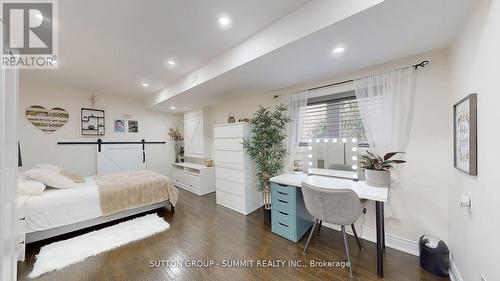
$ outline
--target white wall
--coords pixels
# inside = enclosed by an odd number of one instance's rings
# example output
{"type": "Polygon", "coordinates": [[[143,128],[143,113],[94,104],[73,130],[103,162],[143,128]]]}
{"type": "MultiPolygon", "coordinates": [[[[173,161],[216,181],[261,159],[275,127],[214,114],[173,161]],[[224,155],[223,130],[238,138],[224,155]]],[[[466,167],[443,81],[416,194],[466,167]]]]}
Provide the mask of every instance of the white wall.
{"type": "MultiPolygon", "coordinates": [[[[420,235],[427,233],[437,236],[445,240],[448,240],[448,175],[452,165],[450,134],[452,128],[451,109],[449,105],[448,60],[448,53],[446,49],[437,51],[369,68],[340,77],[293,87],[278,91],[282,93],[296,89],[307,88],[364,76],[414,64],[424,59],[432,61],[425,69],[420,69],[417,78],[414,119],[412,124],[411,139],[406,155],[408,164],[402,169],[401,186],[391,199],[397,206],[399,220],[386,220],[386,232],[389,237],[387,242],[394,247],[418,254],[417,241],[420,235]]],[[[250,117],[259,105],[270,106],[274,105],[273,93],[265,93],[227,101],[209,109],[212,124],[226,123],[229,112],[235,112],[237,121],[239,117],[250,117]]],[[[366,238],[373,240],[375,227],[374,206],[369,206],[364,227],[366,238]]]]}
{"type": "Polygon", "coordinates": [[[143,101],[110,95],[97,94],[95,108],[105,110],[106,128],[105,136],[81,136],[80,109],[84,107],[92,107],[91,99],[92,93],[89,91],[48,84],[38,81],[27,81],[21,77],[20,94],[20,112],[18,125],[19,137],[22,149],[23,165],[23,170],[31,168],[36,164],[43,163],[51,163],[59,165],[66,169],[88,176],[96,173],[96,145],[57,145],[57,141],[96,141],[98,137],[106,141],[139,141],[144,138],[148,141],[166,141],[168,144],[151,144],[146,146],[147,154],[147,168],[166,175],[170,175],[170,164],[174,159],[173,145],[167,135],[168,129],[179,123],[182,129],[182,115],[175,115],[165,113],[146,111],[143,101]],[[56,107],[61,107],[69,112],[69,120],[67,124],[52,134],[48,135],[32,125],[24,115],[26,108],[33,105],[41,105],[48,109],[56,107]],[[113,119],[129,119],[139,121],[139,133],[113,133],[113,119]]]}
{"type": "MultiPolygon", "coordinates": [[[[451,49],[452,95],[448,107],[470,93],[477,93],[478,97],[478,176],[470,176],[454,169],[450,172],[449,215],[449,221],[450,245],[453,258],[463,281],[479,281],[482,273],[488,281],[500,280],[500,271],[497,267],[500,263],[500,245],[497,240],[500,234],[499,210],[500,186],[500,174],[497,170],[498,160],[500,153],[498,142],[500,136],[498,123],[500,119],[499,107],[500,103],[500,78],[498,68],[500,61],[500,1],[480,0],[477,8],[451,49]],[[473,198],[473,211],[459,207],[460,197],[464,193],[470,193],[473,198]]],[[[449,142],[453,137],[450,133],[449,142]]]]}

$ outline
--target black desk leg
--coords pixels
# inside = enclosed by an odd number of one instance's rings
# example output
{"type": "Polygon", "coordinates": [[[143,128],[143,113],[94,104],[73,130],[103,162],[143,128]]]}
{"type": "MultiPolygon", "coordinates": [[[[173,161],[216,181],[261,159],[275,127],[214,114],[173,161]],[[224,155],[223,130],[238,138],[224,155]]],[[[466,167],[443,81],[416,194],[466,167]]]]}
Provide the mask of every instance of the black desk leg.
{"type": "Polygon", "coordinates": [[[377,244],[377,273],[379,277],[383,277],[383,255],[385,243],[384,220],[384,207],[383,202],[376,201],[376,222],[377,244]]]}
{"type": "Polygon", "coordinates": [[[381,218],[382,216],[381,224],[383,236],[382,237],[382,243],[384,252],[385,252],[386,246],[385,228],[385,216],[384,205],[385,204],[381,203],[382,207],[381,208],[381,218]]]}

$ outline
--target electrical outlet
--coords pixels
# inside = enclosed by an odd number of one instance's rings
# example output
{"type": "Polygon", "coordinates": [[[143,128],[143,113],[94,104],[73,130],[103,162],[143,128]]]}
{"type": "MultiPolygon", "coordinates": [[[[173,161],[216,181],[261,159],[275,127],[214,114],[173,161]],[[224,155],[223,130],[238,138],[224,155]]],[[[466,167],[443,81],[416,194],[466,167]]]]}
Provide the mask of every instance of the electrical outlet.
{"type": "Polygon", "coordinates": [[[481,281],[487,281],[485,276],[483,275],[481,275],[481,281]]]}

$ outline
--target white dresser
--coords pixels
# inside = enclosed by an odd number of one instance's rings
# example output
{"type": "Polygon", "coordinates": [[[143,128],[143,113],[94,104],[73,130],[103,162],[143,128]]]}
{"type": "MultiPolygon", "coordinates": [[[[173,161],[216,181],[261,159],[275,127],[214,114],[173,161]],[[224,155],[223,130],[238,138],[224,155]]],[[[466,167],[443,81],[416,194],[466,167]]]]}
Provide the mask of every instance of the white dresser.
{"type": "Polygon", "coordinates": [[[224,206],[246,215],[252,212],[263,205],[262,200],[262,192],[257,190],[257,186],[255,180],[255,175],[253,162],[245,151],[242,144],[243,140],[248,138],[250,128],[248,123],[235,123],[214,126],[215,171],[216,177],[216,196],[217,204],[224,206]]]}
{"type": "Polygon", "coordinates": [[[215,178],[214,167],[206,167],[205,165],[194,163],[173,163],[172,166],[172,180],[175,186],[179,187],[201,196],[215,191],[215,178]]]}

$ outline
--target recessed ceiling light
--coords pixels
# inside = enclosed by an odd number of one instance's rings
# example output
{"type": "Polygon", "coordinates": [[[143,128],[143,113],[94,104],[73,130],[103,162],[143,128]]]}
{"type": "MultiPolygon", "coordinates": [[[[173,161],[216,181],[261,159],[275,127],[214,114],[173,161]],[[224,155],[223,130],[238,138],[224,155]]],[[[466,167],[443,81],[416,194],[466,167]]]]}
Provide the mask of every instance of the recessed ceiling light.
{"type": "Polygon", "coordinates": [[[149,87],[150,85],[147,83],[141,83],[141,86],[145,88],[149,87]]]}
{"type": "Polygon", "coordinates": [[[231,19],[229,17],[225,16],[221,16],[219,19],[219,25],[223,27],[228,27],[230,25],[231,21],[231,19]]]}
{"type": "Polygon", "coordinates": [[[345,49],[342,47],[338,47],[334,49],[333,50],[332,52],[337,54],[340,53],[344,52],[345,49]]]}
{"type": "Polygon", "coordinates": [[[176,63],[176,62],[172,60],[168,60],[167,63],[170,65],[175,65],[176,63]]]}
{"type": "Polygon", "coordinates": [[[177,108],[175,106],[171,106],[170,109],[175,110],[177,108]]]}

